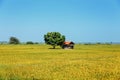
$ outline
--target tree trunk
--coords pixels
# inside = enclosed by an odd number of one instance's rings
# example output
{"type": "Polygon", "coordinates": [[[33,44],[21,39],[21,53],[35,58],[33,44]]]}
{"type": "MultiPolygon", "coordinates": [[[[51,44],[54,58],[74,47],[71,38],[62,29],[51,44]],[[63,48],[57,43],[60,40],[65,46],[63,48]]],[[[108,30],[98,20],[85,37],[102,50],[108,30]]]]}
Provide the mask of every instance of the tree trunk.
{"type": "Polygon", "coordinates": [[[53,45],[53,49],[55,49],[55,45],[53,45]]]}

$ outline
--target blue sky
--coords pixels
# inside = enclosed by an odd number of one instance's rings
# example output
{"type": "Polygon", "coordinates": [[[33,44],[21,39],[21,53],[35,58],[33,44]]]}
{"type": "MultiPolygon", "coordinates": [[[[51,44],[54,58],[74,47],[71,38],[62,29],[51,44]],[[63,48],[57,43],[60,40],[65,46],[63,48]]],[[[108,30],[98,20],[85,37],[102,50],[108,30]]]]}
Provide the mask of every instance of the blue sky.
{"type": "Polygon", "coordinates": [[[43,35],[47,33],[47,32],[51,32],[55,31],[60,33],[66,36],[66,40],[68,41],[81,42],[120,42],[120,0],[0,0],[0,41],[8,41],[11,36],[14,36],[18,38],[21,42],[32,41],[39,42],[43,42],[43,35]]]}

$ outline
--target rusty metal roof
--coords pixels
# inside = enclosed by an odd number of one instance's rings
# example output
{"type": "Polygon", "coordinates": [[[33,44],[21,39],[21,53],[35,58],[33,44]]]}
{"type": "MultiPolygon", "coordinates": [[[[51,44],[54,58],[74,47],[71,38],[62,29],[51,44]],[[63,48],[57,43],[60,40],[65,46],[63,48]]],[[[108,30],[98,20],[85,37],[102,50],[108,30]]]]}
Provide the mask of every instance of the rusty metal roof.
{"type": "Polygon", "coordinates": [[[67,41],[65,42],[64,43],[64,44],[68,45],[71,44],[75,44],[72,42],[67,41]]]}

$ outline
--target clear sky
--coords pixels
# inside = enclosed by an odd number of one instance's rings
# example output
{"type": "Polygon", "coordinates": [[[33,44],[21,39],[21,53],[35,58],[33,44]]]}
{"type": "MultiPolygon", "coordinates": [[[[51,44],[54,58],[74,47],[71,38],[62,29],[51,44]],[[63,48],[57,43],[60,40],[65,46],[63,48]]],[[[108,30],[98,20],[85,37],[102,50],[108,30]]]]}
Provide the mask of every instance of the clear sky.
{"type": "Polygon", "coordinates": [[[43,36],[48,32],[56,31],[66,36],[66,40],[68,41],[81,42],[120,42],[120,0],[0,0],[0,41],[8,41],[11,36],[14,36],[18,38],[21,42],[32,41],[39,42],[43,42],[43,36]]]}

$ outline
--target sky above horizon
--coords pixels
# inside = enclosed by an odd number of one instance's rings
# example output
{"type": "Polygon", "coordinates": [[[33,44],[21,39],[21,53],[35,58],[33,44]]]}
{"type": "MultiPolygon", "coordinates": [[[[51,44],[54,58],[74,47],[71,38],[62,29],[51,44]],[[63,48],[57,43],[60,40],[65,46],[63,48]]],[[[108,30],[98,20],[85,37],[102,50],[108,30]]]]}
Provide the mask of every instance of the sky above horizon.
{"type": "Polygon", "coordinates": [[[8,41],[11,36],[17,37],[21,42],[31,41],[38,42],[44,42],[44,40],[43,36],[48,32],[60,32],[61,34],[66,36],[66,40],[68,41],[79,42],[120,42],[120,0],[0,0],[0,41],[8,41]]]}

